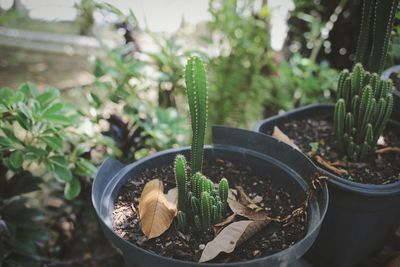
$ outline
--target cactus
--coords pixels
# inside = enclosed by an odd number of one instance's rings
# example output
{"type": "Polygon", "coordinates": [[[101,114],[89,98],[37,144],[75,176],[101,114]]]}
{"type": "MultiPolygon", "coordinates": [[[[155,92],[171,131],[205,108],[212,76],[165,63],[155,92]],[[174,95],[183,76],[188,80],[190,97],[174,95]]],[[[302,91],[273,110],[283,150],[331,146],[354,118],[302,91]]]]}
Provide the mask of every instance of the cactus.
{"type": "Polygon", "coordinates": [[[186,207],[183,204],[185,203],[185,199],[182,199],[186,197],[187,182],[186,164],[186,160],[184,156],[182,155],[178,155],[175,159],[174,169],[175,173],[175,179],[178,190],[178,209],[184,212],[186,211],[186,207]]]}
{"type": "Polygon", "coordinates": [[[339,77],[337,92],[338,99],[335,106],[334,117],[334,132],[338,144],[341,149],[351,160],[358,161],[366,160],[367,156],[374,152],[377,141],[382,133],[391,113],[393,105],[392,84],[391,80],[381,80],[377,73],[370,73],[364,70],[361,64],[357,63],[350,74],[347,70],[342,71],[339,77]]]}
{"type": "Polygon", "coordinates": [[[182,231],[186,231],[191,226],[200,231],[206,231],[210,229],[211,225],[220,222],[226,213],[229,186],[227,178],[222,178],[217,188],[212,181],[199,172],[194,173],[188,181],[186,172],[187,168],[185,157],[182,155],[176,155],[174,169],[175,174],[175,178],[178,189],[178,209],[177,220],[178,226],[182,231]]]}
{"type": "Polygon", "coordinates": [[[186,90],[188,99],[190,116],[191,120],[192,134],[191,158],[192,173],[201,172],[202,168],[204,139],[207,121],[207,107],[208,109],[207,100],[207,77],[204,65],[201,59],[195,56],[191,56],[188,60],[185,70],[185,74],[186,90]]]}
{"type": "Polygon", "coordinates": [[[361,27],[356,50],[356,62],[360,62],[368,71],[380,74],[383,69],[389,45],[389,42],[393,26],[396,10],[398,6],[399,0],[363,0],[361,27]]]}

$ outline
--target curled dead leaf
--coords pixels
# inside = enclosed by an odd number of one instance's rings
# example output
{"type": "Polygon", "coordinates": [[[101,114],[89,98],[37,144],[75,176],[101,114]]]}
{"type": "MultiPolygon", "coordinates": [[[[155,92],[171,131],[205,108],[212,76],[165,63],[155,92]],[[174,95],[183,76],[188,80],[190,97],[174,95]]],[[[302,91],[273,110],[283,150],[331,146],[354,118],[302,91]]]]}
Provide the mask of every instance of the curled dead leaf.
{"type": "Polygon", "coordinates": [[[262,221],[242,220],[231,224],[224,228],[212,241],[208,242],[200,258],[199,262],[206,262],[212,260],[222,252],[230,253],[233,252],[236,247],[251,237],[259,231],[270,222],[266,220],[262,221]]]}
{"type": "Polygon", "coordinates": [[[268,216],[266,211],[264,210],[257,211],[252,209],[247,206],[245,206],[240,203],[234,199],[230,198],[228,198],[228,204],[231,210],[238,215],[245,217],[251,220],[258,221],[266,220],[270,218],[268,216]]]}
{"type": "Polygon", "coordinates": [[[276,126],[274,126],[274,129],[272,135],[275,138],[287,144],[288,144],[294,148],[300,151],[301,151],[299,147],[284,133],[276,126]]]}
{"type": "Polygon", "coordinates": [[[236,213],[233,213],[227,217],[222,221],[214,225],[214,227],[213,227],[215,235],[216,235],[227,225],[235,221],[236,217],[236,213]]]}
{"type": "MultiPolygon", "coordinates": [[[[142,233],[143,231],[144,235],[150,239],[159,236],[167,230],[170,226],[174,218],[177,211],[176,202],[169,202],[163,192],[163,182],[157,179],[155,179],[148,182],[145,186],[142,192],[139,204],[139,212],[141,223],[142,233]]],[[[171,193],[169,198],[173,200],[173,193],[171,193]]]]}

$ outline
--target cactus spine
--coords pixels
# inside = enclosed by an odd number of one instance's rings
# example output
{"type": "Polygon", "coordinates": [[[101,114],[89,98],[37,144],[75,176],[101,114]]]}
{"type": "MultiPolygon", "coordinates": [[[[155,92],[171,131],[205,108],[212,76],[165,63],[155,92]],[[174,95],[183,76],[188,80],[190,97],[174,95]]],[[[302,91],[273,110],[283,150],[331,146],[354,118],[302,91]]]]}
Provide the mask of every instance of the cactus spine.
{"type": "Polygon", "coordinates": [[[220,221],[226,213],[229,186],[227,178],[222,178],[217,189],[213,182],[201,173],[202,168],[204,139],[207,119],[207,77],[204,65],[200,58],[193,56],[189,58],[185,71],[185,76],[192,129],[191,164],[192,170],[192,176],[188,180],[186,158],[182,155],[176,155],[174,168],[176,184],[178,188],[178,211],[177,218],[178,226],[181,230],[186,231],[191,226],[198,230],[206,231],[210,229],[211,225],[220,221]]]}
{"type": "Polygon", "coordinates": [[[383,131],[387,121],[389,118],[393,107],[392,82],[385,80],[381,80],[376,72],[371,74],[363,69],[362,65],[358,63],[354,67],[351,74],[346,70],[342,71],[339,77],[337,92],[338,98],[335,108],[334,115],[334,131],[338,145],[342,150],[351,160],[358,161],[365,160],[367,156],[374,152],[377,141],[383,131]]]}
{"type": "Polygon", "coordinates": [[[357,45],[356,56],[356,62],[360,62],[368,71],[380,74],[383,69],[389,45],[389,42],[393,26],[396,10],[400,0],[363,0],[361,27],[357,45]]]}
{"type": "Polygon", "coordinates": [[[201,172],[202,168],[204,139],[207,121],[207,107],[208,109],[207,100],[207,77],[204,65],[201,59],[195,56],[191,56],[188,61],[185,70],[185,74],[186,90],[188,99],[190,116],[191,120],[192,134],[191,157],[191,164],[193,173],[197,172],[201,172]]]}

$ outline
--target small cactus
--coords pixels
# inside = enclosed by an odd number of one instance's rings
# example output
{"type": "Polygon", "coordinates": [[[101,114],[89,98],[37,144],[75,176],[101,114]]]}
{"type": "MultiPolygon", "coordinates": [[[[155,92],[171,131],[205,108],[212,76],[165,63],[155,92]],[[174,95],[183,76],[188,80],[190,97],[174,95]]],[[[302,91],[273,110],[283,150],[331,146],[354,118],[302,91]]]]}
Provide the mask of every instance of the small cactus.
{"type": "Polygon", "coordinates": [[[382,133],[391,113],[393,105],[392,84],[391,80],[381,80],[377,74],[365,71],[360,63],[354,66],[352,73],[346,70],[342,71],[339,77],[337,92],[338,99],[336,103],[334,114],[334,131],[338,145],[341,149],[351,160],[358,161],[366,160],[367,156],[374,152],[377,141],[382,133]]]}
{"type": "Polygon", "coordinates": [[[191,226],[200,231],[207,231],[214,224],[220,222],[226,213],[229,186],[227,178],[222,178],[217,188],[212,181],[199,172],[195,173],[189,180],[185,179],[187,173],[182,170],[187,170],[186,161],[183,155],[177,155],[175,161],[175,178],[178,189],[178,213],[177,218],[178,226],[183,232],[191,226]],[[184,185],[184,189],[180,187],[184,185]]]}

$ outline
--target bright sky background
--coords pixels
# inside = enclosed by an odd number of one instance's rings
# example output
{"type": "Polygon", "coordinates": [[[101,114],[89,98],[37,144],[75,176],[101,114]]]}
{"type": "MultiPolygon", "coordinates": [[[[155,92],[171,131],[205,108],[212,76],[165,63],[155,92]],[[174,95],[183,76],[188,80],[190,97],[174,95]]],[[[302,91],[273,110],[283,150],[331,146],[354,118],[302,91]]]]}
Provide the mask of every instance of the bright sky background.
{"type": "MultiPolygon", "coordinates": [[[[105,1],[126,12],[131,9],[137,17],[141,25],[147,25],[150,30],[157,32],[173,32],[177,30],[182,20],[182,16],[188,23],[197,23],[210,17],[207,11],[208,7],[208,0],[95,0],[100,2],[105,1]]],[[[23,4],[30,12],[30,17],[48,20],[73,20],[77,13],[74,7],[75,0],[20,0],[23,4]]],[[[272,48],[276,50],[280,50],[282,46],[287,30],[286,20],[287,16],[287,11],[293,7],[293,0],[269,0],[268,4],[272,14],[271,22],[272,26],[271,34],[272,38],[272,48]]],[[[0,7],[7,8],[12,4],[12,0],[0,0],[0,7]]]]}

